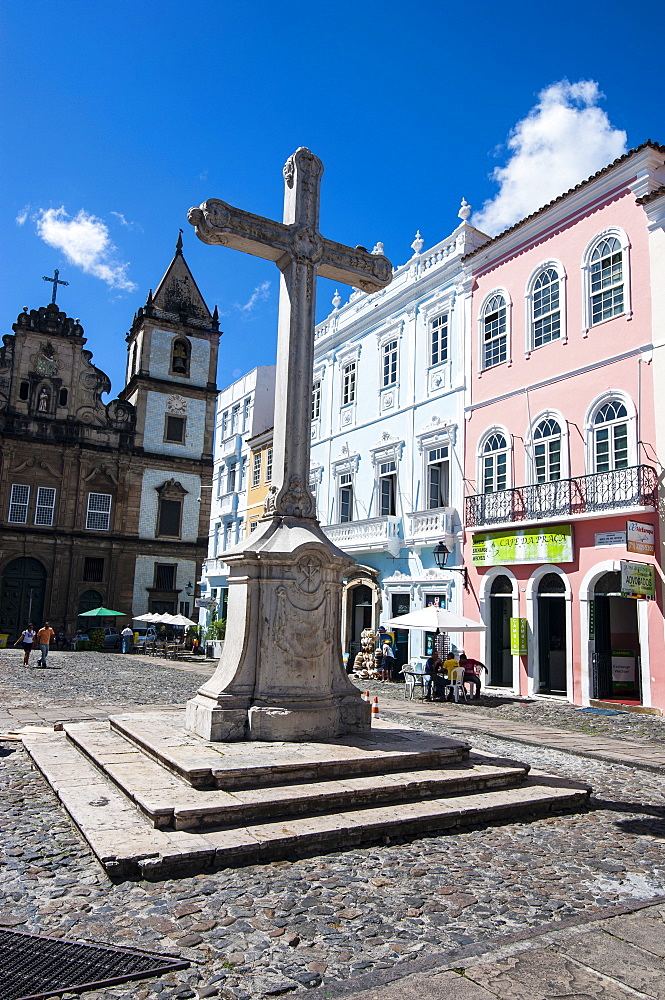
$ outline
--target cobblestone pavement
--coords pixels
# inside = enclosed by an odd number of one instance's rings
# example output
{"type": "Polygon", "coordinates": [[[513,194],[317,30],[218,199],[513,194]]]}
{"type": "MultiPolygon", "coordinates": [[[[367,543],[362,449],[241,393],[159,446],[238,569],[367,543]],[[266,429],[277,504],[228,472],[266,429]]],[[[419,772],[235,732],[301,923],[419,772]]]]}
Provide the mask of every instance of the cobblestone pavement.
{"type": "MultiPolygon", "coordinates": [[[[383,970],[409,971],[417,957],[435,956],[564,920],[591,917],[605,908],[659,897],[665,887],[665,791],[662,776],[542,748],[516,745],[482,735],[473,741],[479,749],[520,759],[558,774],[591,782],[595,792],[588,813],[486,827],[408,842],[394,841],[378,846],[164,882],[112,884],[101,871],[19,744],[0,745],[0,925],[74,939],[78,938],[182,955],[192,961],[191,969],[144,981],[86,994],[89,998],[131,997],[140,1000],[175,997],[255,998],[309,989],[321,997],[383,970]]],[[[141,659],[97,656],[102,665],[85,671],[92,689],[80,682],[83,697],[92,697],[102,683],[105,702],[128,701],[128,690],[142,703],[156,682],[141,659]],[[113,658],[103,681],[103,661],[113,658]],[[111,669],[123,690],[115,692],[111,669]]],[[[165,667],[159,671],[158,700],[172,699],[179,683],[182,701],[196,689],[200,678],[165,667]]],[[[27,671],[12,683],[12,697],[23,692],[37,703],[53,689],[32,689],[35,679],[27,671]]],[[[413,723],[424,729],[455,735],[453,712],[413,723]]],[[[65,663],[50,676],[72,685],[65,663]]]]}

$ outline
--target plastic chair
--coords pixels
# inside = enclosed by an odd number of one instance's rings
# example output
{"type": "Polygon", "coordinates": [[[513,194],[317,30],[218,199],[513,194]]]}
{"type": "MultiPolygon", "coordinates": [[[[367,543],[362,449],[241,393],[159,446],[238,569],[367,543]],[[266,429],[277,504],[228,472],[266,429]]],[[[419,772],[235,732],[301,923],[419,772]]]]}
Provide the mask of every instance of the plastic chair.
{"type": "Polygon", "coordinates": [[[456,703],[458,703],[461,695],[465,702],[467,701],[467,694],[464,682],[464,677],[465,671],[464,667],[458,666],[451,671],[448,693],[452,693],[456,703]]]}

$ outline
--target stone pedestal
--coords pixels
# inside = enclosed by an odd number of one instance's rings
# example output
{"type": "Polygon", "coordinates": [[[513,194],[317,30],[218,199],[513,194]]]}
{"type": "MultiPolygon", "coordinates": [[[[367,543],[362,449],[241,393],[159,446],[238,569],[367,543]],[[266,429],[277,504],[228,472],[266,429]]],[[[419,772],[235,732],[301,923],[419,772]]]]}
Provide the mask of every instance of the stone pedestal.
{"type": "Polygon", "coordinates": [[[342,661],[340,620],[342,577],[354,561],[332,545],[314,520],[295,517],[276,517],[262,524],[240,547],[224,555],[230,569],[226,642],[217,670],[186,705],[186,729],[210,741],[316,741],[369,729],[371,710],[347,676],[342,661]]]}

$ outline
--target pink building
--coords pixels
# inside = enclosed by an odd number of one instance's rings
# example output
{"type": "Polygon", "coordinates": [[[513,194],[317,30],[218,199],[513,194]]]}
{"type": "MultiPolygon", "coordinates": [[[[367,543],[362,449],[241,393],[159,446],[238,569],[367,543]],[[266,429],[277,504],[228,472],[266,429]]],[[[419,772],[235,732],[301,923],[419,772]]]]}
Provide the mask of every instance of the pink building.
{"type": "Polygon", "coordinates": [[[467,377],[465,555],[470,579],[464,614],[484,620],[488,632],[467,641],[467,648],[489,666],[488,685],[526,695],[562,696],[579,705],[607,701],[665,709],[665,654],[657,506],[659,471],[655,419],[650,234],[643,198],[665,184],[665,148],[647,142],[464,258],[472,284],[472,325],[467,377]]]}

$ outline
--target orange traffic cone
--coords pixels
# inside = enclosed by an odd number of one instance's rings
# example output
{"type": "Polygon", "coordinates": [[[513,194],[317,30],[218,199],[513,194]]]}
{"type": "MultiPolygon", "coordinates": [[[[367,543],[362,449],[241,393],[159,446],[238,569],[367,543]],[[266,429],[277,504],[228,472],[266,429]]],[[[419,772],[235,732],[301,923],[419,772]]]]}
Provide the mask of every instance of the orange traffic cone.
{"type": "Polygon", "coordinates": [[[378,697],[375,697],[373,701],[371,711],[372,719],[379,719],[379,710],[378,697]]]}
{"type": "Polygon", "coordinates": [[[368,703],[370,702],[370,693],[371,692],[367,691],[362,695],[362,700],[368,703]]]}

